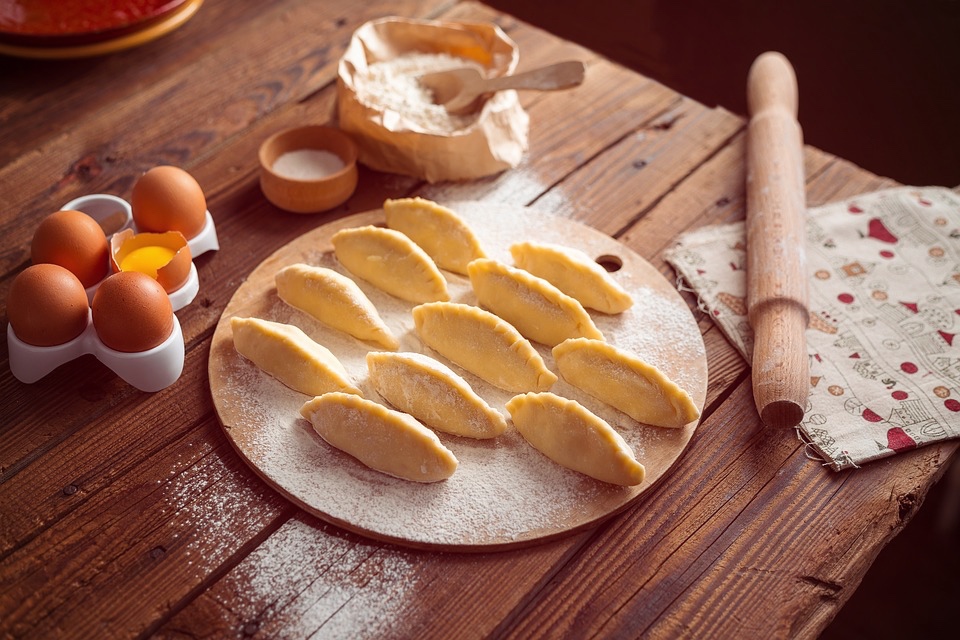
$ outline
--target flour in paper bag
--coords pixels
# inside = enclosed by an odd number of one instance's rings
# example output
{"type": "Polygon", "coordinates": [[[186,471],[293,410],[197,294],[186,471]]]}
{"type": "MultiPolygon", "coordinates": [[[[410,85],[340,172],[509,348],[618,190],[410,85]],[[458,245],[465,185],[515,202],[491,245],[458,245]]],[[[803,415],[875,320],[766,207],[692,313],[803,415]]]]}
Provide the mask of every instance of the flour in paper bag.
{"type": "Polygon", "coordinates": [[[476,62],[460,57],[444,53],[409,53],[390,59],[373,63],[363,72],[358,73],[355,78],[357,97],[369,107],[386,112],[385,125],[392,129],[401,129],[401,123],[414,130],[436,134],[448,134],[464,129],[477,121],[477,114],[459,115],[450,114],[443,106],[434,103],[432,92],[420,83],[418,76],[431,72],[468,67],[483,70],[476,62]],[[386,122],[394,118],[400,122],[386,122]]]}

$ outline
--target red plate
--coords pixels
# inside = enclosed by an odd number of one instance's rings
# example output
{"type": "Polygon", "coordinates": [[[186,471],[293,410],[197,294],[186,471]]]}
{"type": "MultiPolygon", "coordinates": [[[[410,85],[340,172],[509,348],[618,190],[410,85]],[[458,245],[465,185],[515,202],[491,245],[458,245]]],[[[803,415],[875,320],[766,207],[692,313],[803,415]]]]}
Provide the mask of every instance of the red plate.
{"type": "Polygon", "coordinates": [[[115,38],[147,27],[154,22],[160,21],[183,4],[185,0],[0,0],[0,41],[33,46],[65,46],[85,44],[115,38]]]}

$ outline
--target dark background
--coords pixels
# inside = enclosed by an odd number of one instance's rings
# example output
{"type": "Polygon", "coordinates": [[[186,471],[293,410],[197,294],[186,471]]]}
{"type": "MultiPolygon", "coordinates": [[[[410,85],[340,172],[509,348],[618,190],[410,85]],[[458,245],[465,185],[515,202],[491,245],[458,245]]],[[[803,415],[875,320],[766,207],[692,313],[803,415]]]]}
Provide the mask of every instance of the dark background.
{"type": "MultiPolygon", "coordinates": [[[[746,115],[745,82],[750,63],[762,52],[773,49],[784,53],[794,66],[799,83],[799,118],[807,143],[844,158],[872,172],[911,185],[960,186],[960,0],[810,0],[484,0],[488,4],[536,26],[583,45],[703,103],[746,115]]],[[[855,593],[820,639],[960,638],[960,460],[933,489],[913,520],[882,552],[855,593]]]]}
{"type": "Polygon", "coordinates": [[[797,74],[800,97],[799,117],[807,143],[844,158],[868,170],[910,185],[960,186],[960,0],[567,0],[487,0],[487,4],[591,49],[659,81],[708,106],[718,105],[745,116],[745,79],[751,62],[762,51],[777,50],[789,57],[797,74]]]}

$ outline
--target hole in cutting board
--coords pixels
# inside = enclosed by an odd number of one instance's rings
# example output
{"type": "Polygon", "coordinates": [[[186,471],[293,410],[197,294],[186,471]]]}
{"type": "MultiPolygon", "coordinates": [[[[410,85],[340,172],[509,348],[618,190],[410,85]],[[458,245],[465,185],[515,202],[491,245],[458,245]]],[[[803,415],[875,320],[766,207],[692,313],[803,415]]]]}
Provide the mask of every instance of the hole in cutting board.
{"type": "Polygon", "coordinates": [[[606,254],[598,257],[595,261],[608,272],[615,272],[621,269],[623,265],[623,261],[620,257],[613,255],[606,254]]]}

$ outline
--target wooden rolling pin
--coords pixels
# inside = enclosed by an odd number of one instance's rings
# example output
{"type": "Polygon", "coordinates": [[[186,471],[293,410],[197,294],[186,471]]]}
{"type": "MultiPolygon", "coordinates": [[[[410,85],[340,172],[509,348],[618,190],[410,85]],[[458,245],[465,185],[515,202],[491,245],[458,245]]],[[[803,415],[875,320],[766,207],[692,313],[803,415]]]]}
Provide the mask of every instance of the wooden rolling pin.
{"type": "Polygon", "coordinates": [[[793,68],[782,54],[768,51],[757,58],[749,71],[747,83],[747,102],[750,116],[747,138],[747,204],[746,225],[747,247],[748,313],[755,337],[752,367],[753,393],[763,423],[776,427],[795,427],[802,421],[808,399],[810,382],[805,333],[809,321],[805,242],[806,203],[801,129],[797,120],[798,90],[793,68]]]}

